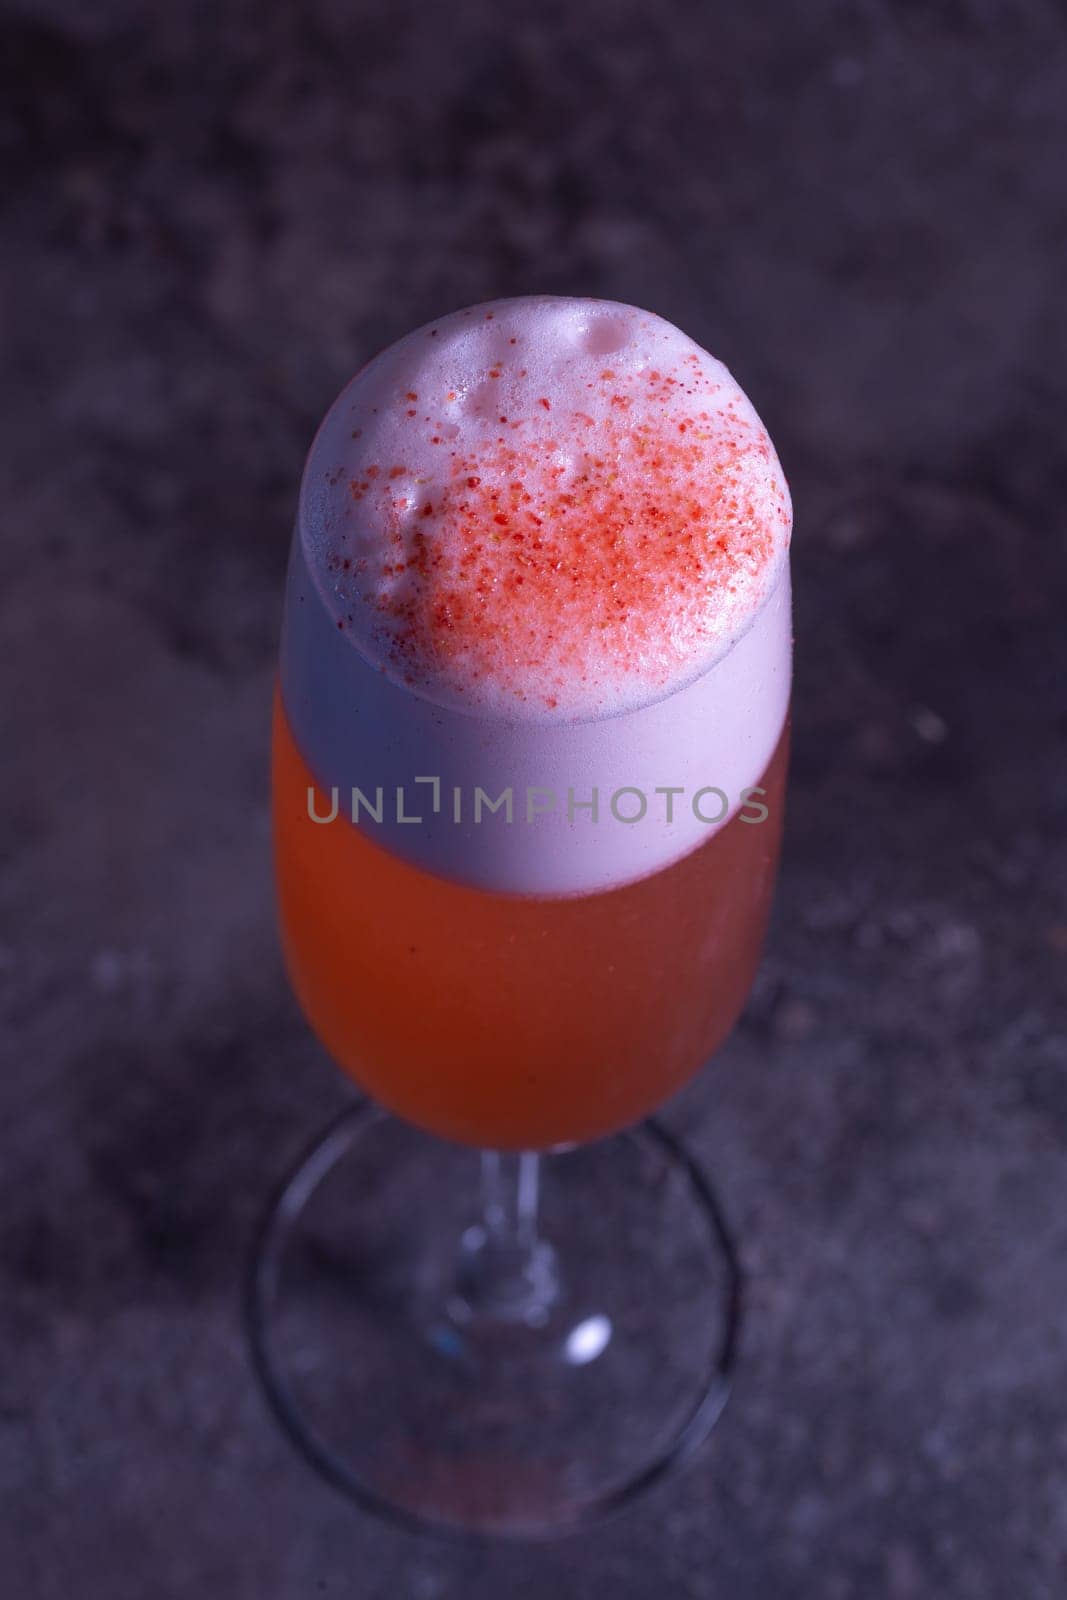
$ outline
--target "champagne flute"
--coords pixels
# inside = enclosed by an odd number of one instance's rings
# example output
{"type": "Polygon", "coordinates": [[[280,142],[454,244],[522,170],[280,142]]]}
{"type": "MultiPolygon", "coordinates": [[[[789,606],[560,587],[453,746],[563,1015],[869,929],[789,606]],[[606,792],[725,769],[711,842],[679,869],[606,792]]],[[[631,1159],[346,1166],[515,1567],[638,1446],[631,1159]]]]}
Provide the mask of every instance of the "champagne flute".
{"type": "Polygon", "coordinates": [[[288,1179],[265,1225],[249,1287],[255,1359],[280,1417],[310,1460],[362,1503],[411,1523],[463,1533],[545,1536],[569,1529],[645,1488],[703,1438],[724,1403],[741,1301],[736,1253],[712,1189],[680,1142],[647,1117],[698,1072],[732,1027],[753,980],[771,903],[783,818],[792,642],[788,560],[791,502],[772,443],[727,369],[660,317],[611,302],[536,296],[473,307],[416,330],[365,366],[326,415],[305,467],[289,573],[273,737],[275,855],[283,946],[296,995],[326,1050],[369,1096],[328,1129],[288,1179]]]}

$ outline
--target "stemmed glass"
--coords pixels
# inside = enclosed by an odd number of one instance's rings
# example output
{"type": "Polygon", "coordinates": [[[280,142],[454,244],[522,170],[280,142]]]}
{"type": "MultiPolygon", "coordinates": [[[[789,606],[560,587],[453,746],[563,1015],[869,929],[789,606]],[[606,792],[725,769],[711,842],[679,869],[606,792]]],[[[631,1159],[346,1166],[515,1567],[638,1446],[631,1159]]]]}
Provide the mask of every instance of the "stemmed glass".
{"type": "MultiPolygon", "coordinates": [[[[391,379],[389,351],[334,404],[307,461],[290,566],[273,739],[275,857],[284,948],[295,991],[320,1040],[367,1094],[321,1135],[285,1181],[264,1222],[248,1287],[255,1364],[282,1424],[320,1472],[363,1504],[411,1524],[456,1534],[552,1536],[624,1502],[686,1456],[714,1424],[726,1396],[740,1318],[741,1278],[734,1245],[712,1188],[678,1138],[646,1117],[694,1075],[733,1025],[753,978],[770,906],[783,816],[791,646],[787,530],[739,629],[695,669],[603,708],[463,698],[453,684],[383,655],[360,629],[347,573],[361,561],[359,496],[377,476],[348,457],[391,379]]],[[[476,324],[497,321],[489,362],[537,316],[557,316],[579,357],[623,367],[629,344],[669,326],[608,302],[521,301],[476,309],[476,324]]],[[[399,522],[411,564],[425,563],[417,498],[440,511],[440,482],[414,485],[399,522]]],[[[451,318],[393,346],[413,400],[431,386],[411,340],[450,337],[451,318]]],[[[449,413],[454,440],[479,421],[476,387],[449,413]]],[[[739,421],[777,467],[750,407],[739,421]]],[[[433,441],[449,443],[445,423],[427,409],[433,441]]]]}

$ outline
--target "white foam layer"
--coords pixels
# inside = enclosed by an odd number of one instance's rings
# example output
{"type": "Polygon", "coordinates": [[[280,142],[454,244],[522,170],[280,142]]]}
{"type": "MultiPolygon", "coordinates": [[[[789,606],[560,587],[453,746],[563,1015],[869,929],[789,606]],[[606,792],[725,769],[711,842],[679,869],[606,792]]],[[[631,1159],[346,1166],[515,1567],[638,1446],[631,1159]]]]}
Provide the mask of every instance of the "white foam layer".
{"type": "Polygon", "coordinates": [[[767,769],[788,713],[792,644],[788,560],[790,505],[778,461],[755,413],[725,369],[662,319],[611,303],[540,298],[478,307],[417,331],[373,361],[333,406],[308,456],[289,574],[281,666],[282,697],[293,734],[320,787],[339,802],[336,826],[346,826],[356,790],[358,823],[394,853],[441,876],[505,893],[579,894],[631,882],[682,858],[736,814],[767,769]]]}
{"type": "Polygon", "coordinates": [[[608,301],[531,297],[470,308],[414,331],[373,360],[336,401],[317,436],[305,469],[299,518],[306,564],[338,631],[400,684],[438,703],[543,721],[608,715],[646,703],[700,674],[739,637],[778,582],[790,540],[791,508],[781,467],[757,414],[725,367],[672,325],[649,313],[608,301]]]}
{"type": "Polygon", "coordinates": [[[348,827],[354,788],[382,812],[379,821],[357,800],[358,824],[392,852],[440,876],[500,892],[553,895],[591,892],[631,882],[679,859],[723,826],[742,806],[746,788],[759,784],[778,742],[788,710],[792,632],[788,571],[740,641],[710,671],[659,702],[605,719],[551,723],[480,716],[412,694],[368,662],[336,629],[309,578],[298,536],[290,569],[281,665],[283,703],[299,747],[330,802],[336,798],[339,815],[325,826],[348,827]],[[481,802],[480,821],[474,818],[479,787],[490,802],[511,790],[511,818],[481,802]],[[582,807],[598,791],[598,816],[582,807]],[[619,820],[640,812],[642,795],[647,809],[639,821],[619,820]],[[669,822],[666,788],[676,788],[669,822]]]}

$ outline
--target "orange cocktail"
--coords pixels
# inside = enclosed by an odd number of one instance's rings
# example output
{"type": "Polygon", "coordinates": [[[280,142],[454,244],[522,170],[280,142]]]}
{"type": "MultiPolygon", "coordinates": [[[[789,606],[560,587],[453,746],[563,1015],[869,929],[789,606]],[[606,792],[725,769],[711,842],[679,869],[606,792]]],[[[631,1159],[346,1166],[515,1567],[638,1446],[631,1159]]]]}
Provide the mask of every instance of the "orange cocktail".
{"type": "Polygon", "coordinates": [[[419,330],[367,367],[331,410],[308,460],[292,564],[274,738],[276,860],[285,950],[298,997],[329,1052],[377,1101],[424,1128],[470,1143],[533,1149],[592,1138],[640,1119],[688,1079],[732,1027],[750,985],[767,919],[781,831],[791,639],[786,558],[790,509],[779,466],[760,422],[723,367],[658,318],[597,302],[504,301],[419,330]]]}

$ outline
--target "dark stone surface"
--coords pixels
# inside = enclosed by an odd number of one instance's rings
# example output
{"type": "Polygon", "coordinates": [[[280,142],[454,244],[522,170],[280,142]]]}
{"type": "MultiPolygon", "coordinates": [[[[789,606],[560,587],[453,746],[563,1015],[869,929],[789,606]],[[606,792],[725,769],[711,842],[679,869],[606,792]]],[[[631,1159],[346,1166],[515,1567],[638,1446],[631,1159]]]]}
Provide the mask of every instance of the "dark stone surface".
{"type": "Polygon", "coordinates": [[[1067,1590],[1067,1148],[1064,440],[1067,26],[1052,0],[726,6],[695,0],[431,6],[400,0],[144,5],[43,0],[5,8],[0,73],[0,288],[5,306],[2,624],[5,689],[0,884],[2,1025],[0,1591],[19,1600],[315,1600],[319,1597],[696,1597],[722,1600],[1053,1600],[1067,1590]],[[798,667],[790,835],[772,943],[746,1019],[719,1059],[673,1110],[726,1191],[753,1281],[739,1389],[715,1438],[685,1478],[604,1529],[551,1549],[454,1552],[365,1520],[315,1480],[279,1436],[250,1380],[236,1304],[248,1228],[275,1176],[346,1091],[308,1038],[284,983],[271,926],[265,746],[281,578],[302,454],[318,416],[373,348],[444,308],[523,289],[594,293],[644,303],[679,322],[734,366],[770,425],[795,488],[798,667]]]}

